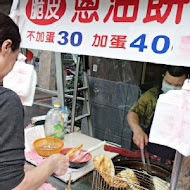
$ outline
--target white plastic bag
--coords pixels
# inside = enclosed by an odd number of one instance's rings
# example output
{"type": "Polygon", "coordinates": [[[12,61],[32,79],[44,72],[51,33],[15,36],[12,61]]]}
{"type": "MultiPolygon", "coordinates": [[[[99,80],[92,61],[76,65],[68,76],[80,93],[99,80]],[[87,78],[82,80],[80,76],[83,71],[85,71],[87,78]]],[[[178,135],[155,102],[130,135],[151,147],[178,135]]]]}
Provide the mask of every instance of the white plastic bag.
{"type": "Polygon", "coordinates": [[[12,70],[8,75],[4,77],[3,82],[3,86],[12,90],[16,93],[17,93],[20,98],[23,105],[28,106],[32,106],[34,97],[37,80],[37,77],[36,72],[33,65],[30,65],[25,63],[26,57],[22,54],[20,53],[16,62],[12,70]]]}
{"type": "Polygon", "coordinates": [[[149,141],[153,143],[159,144],[170,147],[177,150],[182,154],[185,156],[190,156],[190,145],[189,141],[190,137],[190,83],[186,80],[182,88],[182,90],[172,90],[165,94],[161,95],[160,96],[157,103],[154,117],[151,129],[149,141]]]}

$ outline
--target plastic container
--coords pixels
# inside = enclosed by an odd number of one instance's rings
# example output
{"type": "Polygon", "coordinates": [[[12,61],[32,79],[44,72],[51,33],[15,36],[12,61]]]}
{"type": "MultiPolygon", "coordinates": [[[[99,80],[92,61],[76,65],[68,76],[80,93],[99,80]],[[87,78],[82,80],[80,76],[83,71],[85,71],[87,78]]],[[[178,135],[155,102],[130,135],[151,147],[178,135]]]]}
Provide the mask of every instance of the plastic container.
{"type": "Polygon", "coordinates": [[[67,122],[68,122],[68,118],[69,114],[66,106],[62,106],[61,109],[61,116],[63,120],[62,121],[65,131],[68,127],[67,122]]]}
{"type": "Polygon", "coordinates": [[[50,138],[51,137],[47,138],[42,138],[38,139],[35,141],[34,141],[33,145],[38,155],[42,156],[43,157],[49,157],[50,155],[60,153],[61,150],[64,145],[64,142],[59,139],[54,138],[50,138]]]}
{"type": "Polygon", "coordinates": [[[47,114],[46,116],[45,123],[45,133],[46,137],[53,137],[55,132],[55,128],[54,127],[59,124],[60,124],[61,120],[61,114],[60,116],[61,108],[61,107],[59,103],[55,103],[54,106],[54,108],[50,109],[47,114]]]}
{"type": "Polygon", "coordinates": [[[63,125],[59,124],[58,124],[54,126],[54,138],[58,138],[62,140],[63,140],[63,139],[65,135],[65,133],[63,125]]]}

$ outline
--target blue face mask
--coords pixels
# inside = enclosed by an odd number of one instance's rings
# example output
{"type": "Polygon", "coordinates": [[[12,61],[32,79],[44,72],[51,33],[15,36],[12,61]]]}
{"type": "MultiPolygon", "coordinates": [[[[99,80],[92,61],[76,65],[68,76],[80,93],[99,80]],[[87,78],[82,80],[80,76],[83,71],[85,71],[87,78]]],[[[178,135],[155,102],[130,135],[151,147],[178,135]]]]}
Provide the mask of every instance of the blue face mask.
{"type": "Polygon", "coordinates": [[[162,85],[162,90],[164,94],[168,92],[170,90],[181,90],[181,87],[178,87],[168,84],[163,80],[162,85]]]}

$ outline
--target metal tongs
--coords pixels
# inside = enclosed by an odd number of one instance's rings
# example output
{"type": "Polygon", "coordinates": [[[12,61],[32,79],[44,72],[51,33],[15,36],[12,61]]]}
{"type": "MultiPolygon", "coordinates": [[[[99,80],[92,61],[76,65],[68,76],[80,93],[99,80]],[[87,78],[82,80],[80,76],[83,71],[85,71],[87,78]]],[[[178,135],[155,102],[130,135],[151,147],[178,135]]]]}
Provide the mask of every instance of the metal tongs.
{"type": "Polygon", "coordinates": [[[143,168],[147,173],[152,174],[150,162],[149,157],[149,155],[145,147],[144,149],[140,149],[141,155],[141,159],[143,164],[143,168]],[[145,160],[146,157],[146,162],[145,160]]]}

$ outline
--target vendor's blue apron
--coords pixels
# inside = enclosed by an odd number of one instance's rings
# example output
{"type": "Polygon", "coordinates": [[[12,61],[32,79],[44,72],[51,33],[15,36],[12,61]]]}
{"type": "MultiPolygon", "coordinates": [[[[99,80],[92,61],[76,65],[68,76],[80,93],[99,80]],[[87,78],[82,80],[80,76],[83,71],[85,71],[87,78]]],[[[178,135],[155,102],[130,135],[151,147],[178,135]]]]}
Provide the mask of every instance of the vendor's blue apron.
{"type": "MultiPolygon", "coordinates": [[[[165,146],[152,143],[149,142],[147,146],[147,148],[148,152],[154,155],[156,155],[164,159],[174,160],[175,154],[176,151],[173,149],[165,146]]],[[[145,128],[145,133],[149,136],[152,123],[154,115],[153,116],[150,123],[149,127],[146,130],[145,128]]],[[[163,93],[162,90],[159,90],[158,93],[157,99],[159,96],[159,95],[163,93]]],[[[165,126],[160,126],[163,127],[165,126]]]]}

